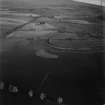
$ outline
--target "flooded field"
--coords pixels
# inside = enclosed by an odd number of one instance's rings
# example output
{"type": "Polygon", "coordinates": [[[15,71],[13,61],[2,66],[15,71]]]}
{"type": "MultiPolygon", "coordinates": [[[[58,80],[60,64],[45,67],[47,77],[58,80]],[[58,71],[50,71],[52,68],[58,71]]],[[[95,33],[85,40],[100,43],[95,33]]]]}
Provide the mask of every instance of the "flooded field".
{"type": "Polygon", "coordinates": [[[103,59],[105,52],[105,37],[103,33],[103,28],[105,21],[102,15],[102,11],[100,6],[86,5],[79,3],[75,4],[71,6],[54,6],[41,8],[35,8],[31,10],[27,9],[24,10],[15,8],[1,9],[0,16],[0,61],[1,70],[0,71],[0,104],[3,105],[57,105],[63,101],[63,105],[99,105],[103,104],[103,98],[104,100],[103,93],[103,74],[104,64],[103,66],[104,59],[103,59]],[[45,98],[43,101],[43,96],[45,98]]]}

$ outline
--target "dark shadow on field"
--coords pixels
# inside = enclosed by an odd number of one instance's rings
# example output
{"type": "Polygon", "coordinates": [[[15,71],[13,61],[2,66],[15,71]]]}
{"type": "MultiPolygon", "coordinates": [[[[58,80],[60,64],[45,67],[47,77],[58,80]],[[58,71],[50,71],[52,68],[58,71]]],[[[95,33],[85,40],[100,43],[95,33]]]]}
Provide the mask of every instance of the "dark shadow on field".
{"type": "Polygon", "coordinates": [[[36,92],[36,90],[38,90],[40,88],[39,93],[42,91],[44,91],[48,93],[52,97],[56,97],[59,95],[63,95],[65,98],[66,102],[71,104],[78,105],[83,104],[90,105],[94,105],[97,103],[102,103],[102,98],[103,82],[103,54],[101,53],[87,54],[73,54],[73,53],[66,55],[64,55],[59,58],[55,60],[41,58],[34,55],[29,54],[31,55],[22,56],[15,52],[5,56],[1,56],[6,60],[2,60],[5,61],[1,63],[2,65],[2,78],[0,78],[6,82],[4,83],[11,84],[11,83],[15,84],[20,87],[22,94],[26,95],[27,97],[27,90],[31,88],[32,89],[36,92]],[[43,85],[40,87],[40,84],[44,77],[47,73],[51,73],[50,74],[43,85]]]}

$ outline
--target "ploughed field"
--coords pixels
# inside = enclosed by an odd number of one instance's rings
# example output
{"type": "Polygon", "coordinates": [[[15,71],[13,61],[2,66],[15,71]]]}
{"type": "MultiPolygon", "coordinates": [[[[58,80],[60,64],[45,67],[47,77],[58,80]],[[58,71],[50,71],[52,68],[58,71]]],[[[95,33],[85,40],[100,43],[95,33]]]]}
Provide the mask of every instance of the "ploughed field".
{"type": "MultiPolygon", "coordinates": [[[[38,13],[38,9],[35,10],[37,10],[37,14],[33,13],[20,13],[20,10],[18,13],[18,9],[14,11],[2,11],[0,15],[0,26],[1,32],[0,36],[2,40],[20,40],[23,39],[30,44],[27,46],[32,46],[32,42],[33,43],[35,43],[37,42],[32,40],[37,40],[38,46],[38,47],[37,48],[35,44],[33,44],[34,47],[35,45],[34,49],[38,49],[40,48],[39,46],[46,47],[46,46],[39,43],[45,41],[45,45],[46,43],[48,45],[46,50],[52,49],[50,50],[54,52],[56,52],[57,50],[58,53],[64,51],[62,52],[80,51],[87,52],[87,50],[90,50],[90,52],[95,51],[95,50],[100,52],[104,50],[104,43],[103,24],[104,22],[102,16],[101,7],[96,7],[92,8],[91,5],[89,9],[87,5],[85,7],[81,5],[80,6],[79,8],[77,5],[77,7],[70,9],[66,7],[62,9],[63,8],[45,8],[47,9],[40,8],[39,11],[39,15],[38,13]],[[43,21],[47,23],[48,25],[43,25],[37,26],[39,25],[34,26],[35,22],[36,23],[41,21],[43,21]],[[41,15],[40,15],[42,11],[46,13],[41,15]],[[76,9],[80,10],[80,12],[77,12],[76,9]],[[42,29],[35,28],[38,27],[42,29]],[[49,27],[53,27],[54,28],[49,28],[49,27]],[[46,12],[47,10],[48,14],[46,12]],[[80,9],[83,8],[85,9],[80,9]],[[32,16],[35,15],[37,16],[32,16]]],[[[22,46],[24,45],[20,45],[16,44],[18,46],[22,46]]],[[[7,41],[3,41],[4,43],[7,41]]],[[[22,40],[22,44],[23,42],[23,40],[22,40]]]]}
{"type": "Polygon", "coordinates": [[[0,80],[7,84],[6,85],[5,89],[7,95],[3,95],[3,105],[21,104],[21,103],[25,105],[30,104],[36,104],[40,105],[45,103],[39,103],[39,93],[45,91],[51,99],[48,104],[56,104],[55,98],[60,95],[65,97],[64,101],[64,105],[68,104],[69,105],[77,105],[81,104],[86,105],[97,105],[102,102],[102,92],[103,88],[102,83],[103,56],[105,52],[105,43],[104,34],[103,30],[105,21],[102,12],[101,7],[97,6],[82,4],[72,6],[58,6],[42,8],[37,8],[30,10],[25,9],[25,11],[19,8],[16,9],[14,8],[6,10],[0,12],[0,31],[1,29],[0,36],[0,61],[2,70],[0,72],[0,80]],[[20,90],[19,96],[12,94],[8,88],[10,84],[16,85],[20,90]],[[28,91],[31,89],[35,92],[35,96],[31,100],[28,95],[28,91]],[[43,84],[43,78],[48,74],[49,74],[45,81],[45,84],[43,84]],[[71,96],[66,96],[65,92],[66,92],[71,96]],[[66,85],[70,88],[65,88],[66,85]],[[63,73],[66,75],[62,76],[62,74],[63,73]],[[37,97],[37,92],[38,94],[38,100],[37,97]]]}

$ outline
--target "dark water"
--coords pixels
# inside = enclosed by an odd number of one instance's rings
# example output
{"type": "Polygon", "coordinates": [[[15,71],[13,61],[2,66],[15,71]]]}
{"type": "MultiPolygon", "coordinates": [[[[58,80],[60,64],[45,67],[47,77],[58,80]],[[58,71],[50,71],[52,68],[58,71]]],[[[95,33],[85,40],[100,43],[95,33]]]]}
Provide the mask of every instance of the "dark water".
{"type": "Polygon", "coordinates": [[[54,97],[58,96],[56,95],[62,93],[66,99],[65,99],[69,105],[73,104],[74,105],[79,105],[83,104],[90,105],[96,105],[96,103],[102,103],[101,92],[102,94],[103,84],[102,85],[103,77],[103,55],[102,53],[84,54],[73,53],[62,55],[57,59],[47,59],[35,56],[36,55],[31,54],[27,55],[23,55],[16,53],[12,53],[10,54],[6,54],[2,56],[2,60],[1,64],[2,70],[1,80],[5,81],[6,85],[5,92],[2,94],[6,93],[2,97],[2,104],[5,105],[10,105],[18,103],[31,104],[29,105],[39,102],[38,105],[42,104],[36,96],[31,100],[27,95],[27,90],[32,89],[36,92],[39,88],[42,80],[46,74],[47,73],[51,73],[51,77],[50,74],[47,80],[49,82],[43,86],[42,86],[41,90],[44,90],[54,97]],[[20,88],[20,92],[15,96],[14,94],[10,94],[7,89],[9,84],[14,84],[18,86],[20,88]]]}

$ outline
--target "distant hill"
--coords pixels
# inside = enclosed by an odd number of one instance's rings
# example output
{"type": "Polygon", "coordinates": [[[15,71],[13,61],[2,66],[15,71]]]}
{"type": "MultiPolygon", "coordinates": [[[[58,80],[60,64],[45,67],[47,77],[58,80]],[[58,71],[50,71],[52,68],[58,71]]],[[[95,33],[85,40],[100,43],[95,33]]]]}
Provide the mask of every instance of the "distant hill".
{"type": "MultiPolygon", "coordinates": [[[[82,9],[86,9],[86,8],[90,10],[91,8],[91,10],[94,9],[98,9],[96,11],[101,11],[99,9],[102,9],[100,7],[102,6],[93,5],[95,4],[90,4],[83,2],[76,2],[80,0],[75,1],[77,0],[0,0],[0,7],[4,8],[8,8],[6,9],[11,8],[16,8],[20,9],[18,8],[25,9],[31,9],[42,8],[46,8],[50,7],[51,10],[51,6],[53,8],[64,7],[65,9],[65,7],[70,9],[71,8],[78,10],[78,7],[82,9]]],[[[46,11],[45,9],[44,13],[46,11]]]]}
{"type": "Polygon", "coordinates": [[[0,0],[0,6],[3,7],[17,7],[15,8],[19,7],[30,8],[30,7],[34,8],[34,6],[38,6],[41,5],[39,6],[52,5],[59,5],[65,2],[63,1],[65,0],[0,0]]]}
{"type": "Polygon", "coordinates": [[[12,8],[10,7],[14,8],[21,7],[26,7],[27,5],[28,4],[23,1],[15,0],[0,0],[0,7],[5,8],[12,8]]]}

